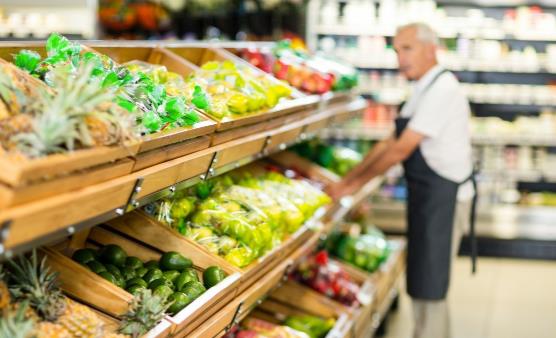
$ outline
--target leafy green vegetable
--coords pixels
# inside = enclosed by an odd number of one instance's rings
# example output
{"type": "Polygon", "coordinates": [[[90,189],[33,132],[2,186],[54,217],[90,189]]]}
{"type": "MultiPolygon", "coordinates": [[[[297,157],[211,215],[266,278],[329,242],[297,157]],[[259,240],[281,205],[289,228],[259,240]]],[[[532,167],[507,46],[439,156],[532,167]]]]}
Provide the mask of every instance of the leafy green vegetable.
{"type": "Polygon", "coordinates": [[[33,73],[37,67],[41,59],[40,55],[36,52],[28,50],[21,50],[15,57],[14,63],[18,67],[29,72],[29,73],[33,73]]]}

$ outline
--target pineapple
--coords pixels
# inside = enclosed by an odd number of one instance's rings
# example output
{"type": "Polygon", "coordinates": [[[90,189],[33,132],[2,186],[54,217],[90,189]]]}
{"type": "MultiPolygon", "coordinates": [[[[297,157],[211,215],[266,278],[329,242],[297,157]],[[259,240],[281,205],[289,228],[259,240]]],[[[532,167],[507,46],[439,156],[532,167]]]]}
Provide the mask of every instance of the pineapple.
{"type": "Polygon", "coordinates": [[[9,268],[8,272],[9,282],[9,289],[15,301],[29,301],[29,304],[41,319],[51,322],[55,321],[65,312],[65,300],[57,284],[57,273],[52,273],[45,263],[46,257],[39,262],[36,251],[33,252],[30,258],[20,257],[17,262],[12,260],[8,261],[9,268]]]}
{"type": "Polygon", "coordinates": [[[151,290],[145,289],[139,292],[134,298],[130,305],[129,311],[124,315],[119,329],[120,333],[130,335],[134,338],[142,336],[162,320],[169,305],[163,298],[152,294],[151,290]]]}
{"type": "Polygon", "coordinates": [[[0,145],[7,150],[12,150],[16,148],[16,144],[11,140],[14,136],[20,133],[28,133],[32,131],[33,125],[33,120],[31,116],[26,114],[19,114],[4,119],[0,119],[0,145]]]}
{"type": "Polygon", "coordinates": [[[0,320],[0,337],[5,338],[28,338],[32,336],[31,334],[33,329],[34,322],[24,316],[27,309],[27,304],[23,303],[15,313],[4,313],[0,320]]]}
{"type": "MultiPolygon", "coordinates": [[[[61,153],[84,147],[91,147],[103,145],[111,145],[134,139],[137,135],[134,117],[114,102],[116,95],[113,88],[103,87],[101,78],[93,76],[94,63],[89,62],[80,64],[74,72],[61,65],[48,72],[48,82],[57,90],[55,95],[46,90],[41,90],[38,98],[32,106],[32,110],[37,112],[32,117],[31,129],[17,134],[9,138],[10,146],[16,145],[18,150],[29,157],[37,157],[55,153],[61,153]]],[[[9,150],[4,140],[3,147],[9,150]]],[[[2,85],[0,81],[0,96],[2,92],[2,85]]]]}
{"type": "Polygon", "coordinates": [[[99,338],[103,337],[103,323],[97,315],[92,310],[85,306],[68,299],[66,301],[66,308],[64,314],[58,319],[57,324],[63,326],[73,337],[88,338],[99,338]]]}
{"type": "Polygon", "coordinates": [[[62,326],[58,324],[50,322],[44,321],[35,326],[33,333],[33,337],[38,338],[73,338],[70,332],[69,332],[62,326]]]}

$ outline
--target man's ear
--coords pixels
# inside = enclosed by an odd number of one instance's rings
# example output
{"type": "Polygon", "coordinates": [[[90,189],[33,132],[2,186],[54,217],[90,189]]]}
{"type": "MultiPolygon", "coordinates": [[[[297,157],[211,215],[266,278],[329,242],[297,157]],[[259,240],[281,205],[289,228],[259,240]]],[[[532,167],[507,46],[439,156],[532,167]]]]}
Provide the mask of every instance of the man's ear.
{"type": "Polygon", "coordinates": [[[436,60],[437,56],[437,49],[438,49],[436,45],[432,44],[430,44],[430,57],[434,60],[436,60]]]}

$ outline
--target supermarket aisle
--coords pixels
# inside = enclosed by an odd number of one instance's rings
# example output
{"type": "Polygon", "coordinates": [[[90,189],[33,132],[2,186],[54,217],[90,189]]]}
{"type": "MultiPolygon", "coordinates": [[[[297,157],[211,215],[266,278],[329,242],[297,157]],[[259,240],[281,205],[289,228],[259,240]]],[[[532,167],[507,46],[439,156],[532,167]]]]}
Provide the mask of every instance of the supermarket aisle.
{"type": "MultiPolygon", "coordinates": [[[[527,337],[542,338],[556,337],[556,312],[554,308],[556,301],[556,262],[481,258],[479,262],[479,273],[475,276],[471,276],[469,259],[461,256],[456,262],[450,296],[451,315],[453,334],[453,338],[523,338],[527,337]]],[[[408,296],[401,297],[399,311],[393,313],[388,324],[387,335],[383,338],[411,338],[411,314],[408,296]]]]}

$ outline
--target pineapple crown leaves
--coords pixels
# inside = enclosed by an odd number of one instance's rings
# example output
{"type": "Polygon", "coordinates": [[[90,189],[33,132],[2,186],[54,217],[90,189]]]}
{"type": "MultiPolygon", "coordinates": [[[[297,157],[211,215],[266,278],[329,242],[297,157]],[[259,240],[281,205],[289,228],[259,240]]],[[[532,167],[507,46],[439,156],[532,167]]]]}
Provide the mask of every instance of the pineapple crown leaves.
{"type": "Polygon", "coordinates": [[[94,117],[109,127],[111,134],[107,145],[136,137],[133,116],[112,102],[116,99],[115,92],[116,88],[102,85],[103,79],[93,75],[96,63],[92,62],[84,62],[75,71],[65,63],[53,68],[48,74],[49,80],[57,91],[55,96],[43,91],[37,104],[39,112],[33,120],[33,132],[15,135],[12,140],[23,153],[31,157],[37,157],[48,154],[75,150],[76,145],[88,147],[95,145],[90,131],[87,124],[87,118],[94,117]]]}
{"type": "Polygon", "coordinates": [[[8,266],[9,289],[11,294],[15,301],[28,301],[29,304],[43,320],[54,322],[65,311],[65,301],[57,282],[58,273],[52,273],[46,265],[46,256],[39,263],[38,253],[34,250],[29,258],[21,256],[16,260],[10,260],[7,262],[8,266]]]}
{"type": "Polygon", "coordinates": [[[166,302],[166,299],[156,295],[153,295],[151,290],[147,289],[143,289],[136,295],[130,304],[128,312],[123,316],[119,331],[120,333],[130,335],[134,338],[142,336],[157,324],[164,316],[168,308],[171,304],[166,302]]]}
{"type": "Polygon", "coordinates": [[[0,319],[0,337],[19,338],[28,338],[32,331],[35,323],[31,319],[27,319],[25,316],[26,311],[28,306],[28,302],[22,302],[18,308],[16,313],[7,313],[3,315],[0,319]]]}

